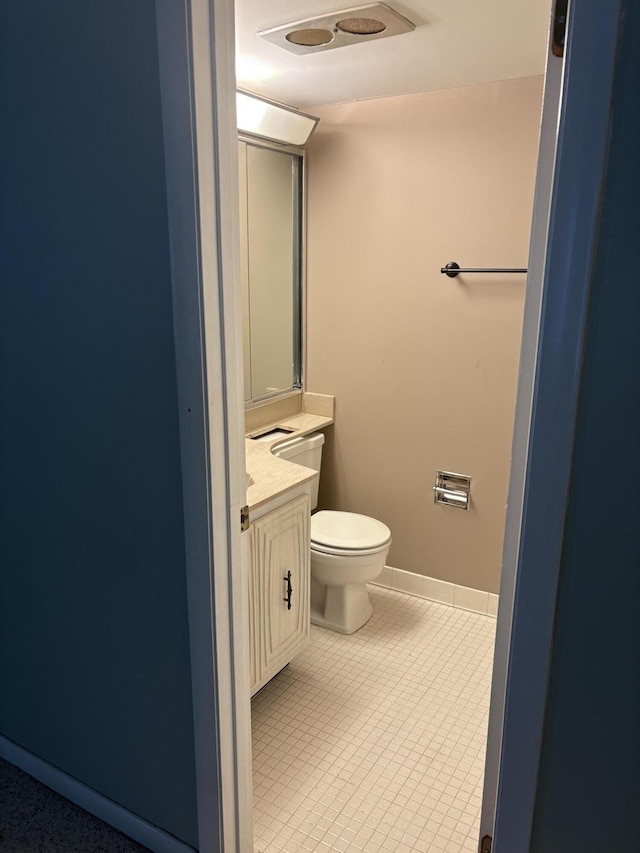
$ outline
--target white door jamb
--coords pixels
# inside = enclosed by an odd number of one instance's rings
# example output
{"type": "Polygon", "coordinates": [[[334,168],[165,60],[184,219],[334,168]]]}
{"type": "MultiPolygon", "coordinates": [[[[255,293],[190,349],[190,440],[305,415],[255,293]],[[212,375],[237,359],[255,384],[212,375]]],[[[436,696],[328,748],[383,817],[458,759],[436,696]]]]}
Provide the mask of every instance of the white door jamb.
{"type": "Polygon", "coordinates": [[[156,0],[172,273],[187,566],[187,581],[193,693],[199,850],[203,853],[248,853],[252,848],[250,702],[249,691],[247,583],[241,557],[240,509],[246,498],[243,427],[241,315],[238,254],[237,132],[235,114],[234,14],[233,0],[156,0]]]}

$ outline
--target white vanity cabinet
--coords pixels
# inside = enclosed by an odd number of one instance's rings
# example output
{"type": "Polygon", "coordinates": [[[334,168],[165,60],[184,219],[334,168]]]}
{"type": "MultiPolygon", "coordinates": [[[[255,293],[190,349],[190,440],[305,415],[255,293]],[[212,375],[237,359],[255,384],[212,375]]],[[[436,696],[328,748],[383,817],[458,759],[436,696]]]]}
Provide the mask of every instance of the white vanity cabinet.
{"type": "Polygon", "coordinates": [[[249,612],[251,687],[251,696],[263,686],[307,645],[310,635],[310,502],[307,490],[275,506],[267,505],[260,516],[253,520],[246,534],[249,576],[249,612]]]}

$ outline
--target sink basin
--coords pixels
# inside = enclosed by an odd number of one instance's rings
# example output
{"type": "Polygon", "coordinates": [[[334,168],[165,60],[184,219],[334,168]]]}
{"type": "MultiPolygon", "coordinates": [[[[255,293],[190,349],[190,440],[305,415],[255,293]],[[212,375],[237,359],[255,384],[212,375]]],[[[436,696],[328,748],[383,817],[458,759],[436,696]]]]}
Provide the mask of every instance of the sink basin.
{"type": "Polygon", "coordinates": [[[268,431],[259,435],[252,437],[252,440],[265,442],[268,441],[272,441],[277,438],[289,436],[293,430],[280,428],[276,428],[268,431]]]}

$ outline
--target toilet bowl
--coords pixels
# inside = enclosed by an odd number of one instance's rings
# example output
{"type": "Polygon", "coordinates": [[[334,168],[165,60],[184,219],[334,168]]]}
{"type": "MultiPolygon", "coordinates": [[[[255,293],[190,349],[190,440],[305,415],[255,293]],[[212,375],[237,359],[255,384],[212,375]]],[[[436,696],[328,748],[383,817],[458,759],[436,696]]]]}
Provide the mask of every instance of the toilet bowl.
{"type": "MultiPolygon", "coordinates": [[[[391,543],[391,533],[388,527],[377,519],[355,513],[324,510],[311,514],[311,623],[346,634],[354,633],[368,621],[373,613],[365,583],[375,580],[384,567],[391,543]]],[[[323,438],[322,432],[289,440],[274,447],[272,451],[275,455],[320,472],[323,438]]],[[[311,490],[311,510],[317,508],[318,486],[317,480],[311,490]]]]}
{"type": "Polygon", "coordinates": [[[391,534],[388,527],[378,520],[356,513],[321,511],[311,517],[311,619],[312,623],[346,634],[354,633],[368,621],[373,612],[365,583],[375,580],[384,567],[391,543],[391,534]]]}

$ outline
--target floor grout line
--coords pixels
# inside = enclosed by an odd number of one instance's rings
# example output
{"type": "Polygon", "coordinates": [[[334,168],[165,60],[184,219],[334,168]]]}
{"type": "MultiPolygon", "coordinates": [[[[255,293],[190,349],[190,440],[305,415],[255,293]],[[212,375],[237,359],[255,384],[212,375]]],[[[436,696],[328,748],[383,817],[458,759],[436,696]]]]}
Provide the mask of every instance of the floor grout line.
{"type": "Polygon", "coordinates": [[[255,853],[348,852],[476,853],[484,764],[495,619],[381,587],[369,587],[375,615],[354,635],[346,636],[313,626],[311,645],[252,699],[254,788],[255,853]]]}

